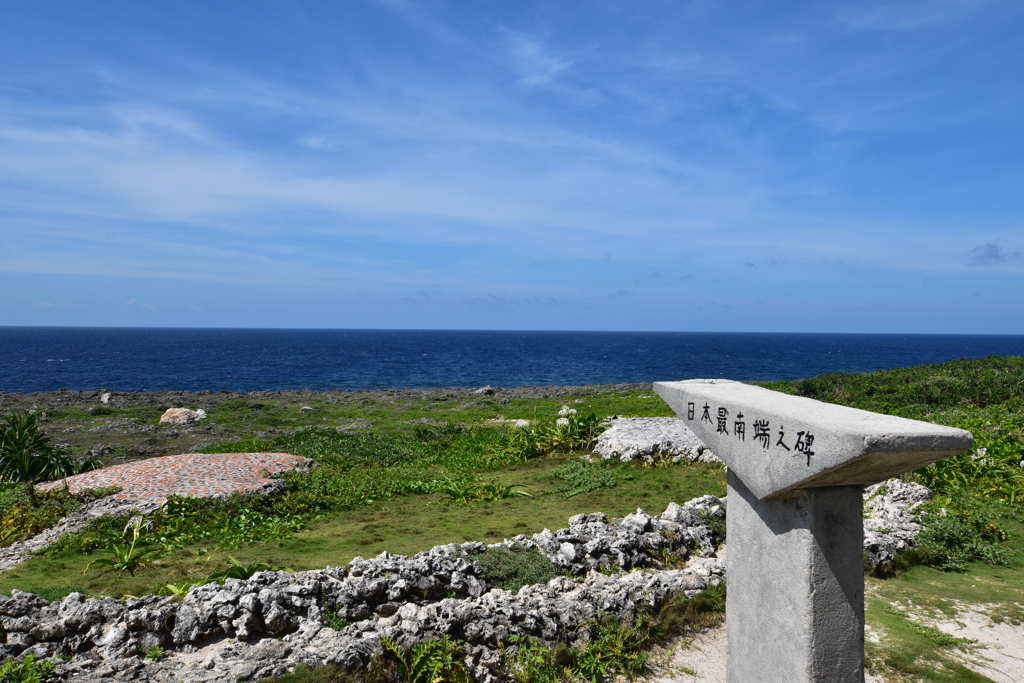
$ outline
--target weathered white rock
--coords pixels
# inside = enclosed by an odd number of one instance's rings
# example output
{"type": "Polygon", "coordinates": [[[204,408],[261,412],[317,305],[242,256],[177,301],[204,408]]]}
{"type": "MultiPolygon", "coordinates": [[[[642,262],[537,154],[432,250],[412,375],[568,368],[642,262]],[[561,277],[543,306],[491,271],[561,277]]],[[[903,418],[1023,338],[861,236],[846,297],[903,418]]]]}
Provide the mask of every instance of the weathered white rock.
{"type": "Polygon", "coordinates": [[[161,417],[159,423],[169,423],[177,425],[189,425],[199,420],[206,419],[208,414],[202,409],[195,411],[185,408],[169,408],[161,417]]]}
{"type": "Polygon", "coordinates": [[[864,493],[864,550],[872,566],[879,566],[891,562],[898,553],[914,546],[917,537],[922,529],[916,518],[915,513],[921,505],[931,500],[932,492],[926,487],[894,478],[867,488],[864,493]]]}
{"type": "Polygon", "coordinates": [[[617,458],[623,461],[638,460],[649,461],[659,454],[667,455],[674,461],[686,460],[704,462],[720,462],[715,455],[680,418],[665,417],[661,418],[614,418],[607,421],[608,427],[598,438],[593,451],[606,459],[617,458]]]}

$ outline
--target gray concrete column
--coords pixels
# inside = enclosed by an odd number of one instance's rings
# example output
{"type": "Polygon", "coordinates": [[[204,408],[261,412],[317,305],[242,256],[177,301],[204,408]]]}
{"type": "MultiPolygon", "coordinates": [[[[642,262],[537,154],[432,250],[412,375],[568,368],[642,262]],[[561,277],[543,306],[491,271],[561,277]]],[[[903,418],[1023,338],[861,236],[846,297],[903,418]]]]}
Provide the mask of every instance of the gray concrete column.
{"type": "Polygon", "coordinates": [[[728,475],[727,541],[727,587],[728,683],[864,683],[864,604],[862,487],[857,484],[798,490],[782,500],[758,499],[731,470],[728,475]]]}

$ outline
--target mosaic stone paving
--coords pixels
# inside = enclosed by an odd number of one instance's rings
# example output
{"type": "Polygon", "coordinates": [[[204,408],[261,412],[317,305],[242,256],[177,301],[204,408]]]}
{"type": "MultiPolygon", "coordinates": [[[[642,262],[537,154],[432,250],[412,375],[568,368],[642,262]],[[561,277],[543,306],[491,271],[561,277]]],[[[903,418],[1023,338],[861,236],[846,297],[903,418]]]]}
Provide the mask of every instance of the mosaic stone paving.
{"type": "Polygon", "coordinates": [[[72,492],[87,488],[119,486],[123,489],[114,498],[133,501],[165,501],[169,494],[202,497],[227,496],[234,492],[256,491],[273,485],[274,480],[266,475],[306,466],[314,462],[310,459],[285,453],[239,453],[235,454],[186,454],[160,457],[132,462],[92,471],[41,485],[40,488],[47,489],[63,486],[65,481],[72,492]]]}

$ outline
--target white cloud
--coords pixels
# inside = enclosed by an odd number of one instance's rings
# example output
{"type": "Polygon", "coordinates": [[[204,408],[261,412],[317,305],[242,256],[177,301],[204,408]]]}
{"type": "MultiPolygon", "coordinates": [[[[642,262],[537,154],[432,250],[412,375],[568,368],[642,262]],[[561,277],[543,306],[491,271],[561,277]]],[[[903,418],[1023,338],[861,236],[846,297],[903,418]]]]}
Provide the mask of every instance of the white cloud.
{"type": "Polygon", "coordinates": [[[526,34],[517,31],[507,30],[507,37],[515,69],[520,75],[520,84],[528,86],[542,86],[550,83],[560,74],[572,66],[572,61],[558,58],[551,55],[543,48],[539,42],[526,34]]]}
{"type": "Polygon", "coordinates": [[[299,139],[299,144],[312,149],[322,149],[327,147],[327,139],[321,135],[310,135],[299,139]]]}
{"type": "Polygon", "coordinates": [[[135,298],[131,298],[124,303],[125,307],[130,309],[154,312],[160,310],[148,303],[139,301],[135,298]]]}

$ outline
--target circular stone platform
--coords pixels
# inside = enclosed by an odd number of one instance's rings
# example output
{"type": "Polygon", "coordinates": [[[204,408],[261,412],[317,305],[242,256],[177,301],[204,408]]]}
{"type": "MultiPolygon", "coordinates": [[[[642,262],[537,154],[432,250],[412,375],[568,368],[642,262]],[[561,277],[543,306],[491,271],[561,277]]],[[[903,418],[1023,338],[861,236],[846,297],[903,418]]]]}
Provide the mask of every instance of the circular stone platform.
{"type": "Polygon", "coordinates": [[[41,490],[63,487],[65,482],[73,493],[82,489],[118,486],[123,489],[112,498],[128,501],[145,502],[165,502],[168,495],[204,497],[224,497],[236,492],[252,492],[273,488],[277,481],[265,475],[288,470],[307,467],[315,462],[310,459],[285,453],[238,453],[234,454],[186,454],[160,457],[132,462],[96,470],[40,485],[41,490]]]}

